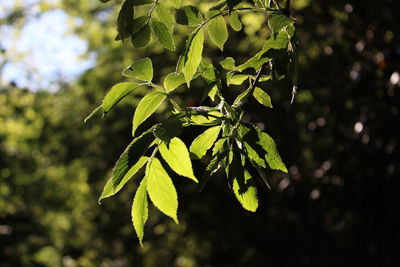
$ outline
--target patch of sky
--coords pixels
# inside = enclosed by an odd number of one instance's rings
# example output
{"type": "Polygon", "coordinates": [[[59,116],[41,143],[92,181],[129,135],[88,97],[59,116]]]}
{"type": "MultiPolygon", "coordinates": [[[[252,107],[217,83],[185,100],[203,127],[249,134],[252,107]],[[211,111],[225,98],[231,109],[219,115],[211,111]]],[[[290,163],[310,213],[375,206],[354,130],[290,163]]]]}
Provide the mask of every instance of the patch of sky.
{"type": "MultiPolygon", "coordinates": [[[[0,54],[0,62],[6,62],[0,74],[0,83],[4,85],[10,82],[14,83],[19,87],[27,88],[33,90],[47,90],[54,91],[58,89],[60,83],[71,82],[86,70],[93,66],[96,58],[94,53],[87,55],[87,46],[86,42],[70,32],[71,19],[65,12],[59,9],[54,9],[40,14],[34,4],[40,1],[30,0],[23,0],[24,7],[28,7],[27,21],[20,30],[11,25],[3,25],[0,29],[0,48],[5,49],[5,54],[0,54]]],[[[7,9],[12,8],[12,1],[6,0],[3,9],[7,9]]],[[[77,25],[81,23],[81,19],[77,18],[72,20],[73,24],[77,25]]],[[[0,16],[5,15],[0,12],[0,16]]],[[[57,2],[55,0],[49,2],[57,2]]]]}

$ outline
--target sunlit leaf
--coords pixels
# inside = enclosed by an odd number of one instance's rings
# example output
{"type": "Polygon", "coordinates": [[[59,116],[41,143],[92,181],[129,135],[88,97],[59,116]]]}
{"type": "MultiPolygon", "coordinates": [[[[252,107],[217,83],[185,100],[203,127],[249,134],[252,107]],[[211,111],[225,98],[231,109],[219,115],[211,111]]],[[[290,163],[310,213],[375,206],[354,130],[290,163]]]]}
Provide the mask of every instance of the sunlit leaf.
{"type": "Polygon", "coordinates": [[[241,74],[236,74],[232,72],[229,72],[227,76],[227,84],[230,85],[239,85],[241,84],[248,79],[249,75],[241,74]]]}
{"type": "Polygon", "coordinates": [[[141,169],[148,160],[148,157],[142,156],[126,173],[120,181],[114,177],[110,178],[107,182],[99,199],[100,202],[103,199],[114,195],[121,190],[126,183],[141,169]]]}
{"type": "Polygon", "coordinates": [[[175,20],[174,16],[170,11],[168,7],[163,4],[159,3],[157,5],[156,3],[155,11],[156,15],[160,22],[164,24],[171,34],[173,32],[175,20]]]}
{"type": "Polygon", "coordinates": [[[142,242],[144,234],[144,226],[147,220],[148,216],[148,207],[147,184],[147,178],[144,178],[140,184],[135,194],[135,196],[133,202],[131,213],[133,225],[136,232],[141,246],[143,246],[142,242]]]}
{"type": "Polygon", "coordinates": [[[187,45],[188,49],[185,59],[184,64],[183,71],[187,85],[189,86],[192,79],[201,61],[204,41],[204,32],[203,28],[199,28],[201,29],[196,29],[189,37],[187,41],[187,45]]]}
{"type": "Polygon", "coordinates": [[[113,86],[103,99],[102,105],[102,109],[104,114],[108,113],[115,104],[116,104],[122,99],[134,90],[140,86],[140,85],[134,82],[122,82],[124,83],[119,83],[113,86]]]}
{"type": "Polygon", "coordinates": [[[235,69],[235,61],[232,57],[229,57],[225,58],[222,62],[221,60],[220,64],[223,68],[227,70],[231,70],[235,69]]]}
{"type": "Polygon", "coordinates": [[[183,74],[181,73],[180,72],[179,74],[174,72],[167,75],[164,80],[164,87],[168,93],[172,91],[181,85],[185,83],[185,78],[183,74]]]}
{"type": "Polygon", "coordinates": [[[175,44],[173,37],[171,33],[168,29],[166,25],[165,25],[157,19],[153,17],[150,24],[153,33],[156,38],[163,47],[169,50],[173,51],[176,49],[175,44]]]}
{"type": "Polygon", "coordinates": [[[219,134],[221,128],[220,126],[216,126],[208,129],[198,136],[192,143],[190,147],[190,151],[192,156],[196,159],[201,159],[206,153],[208,149],[210,149],[216,140],[219,134]]]}
{"type": "Polygon", "coordinates": [[[253,95],[256,100],[261,104],[267,107],[273,108],[271,101],[271,97],[264,91],[261,88],[257,87],[254,90],[253,95]]]}
{"type": "Polygon", "coordinates": [[[154,113],[167,96],[164,93],[157,91],[148,94],[141,99],[136,109],[133,118],[133,122],[132,133],[133,137],[138,126],[154,113]]]}
{"type": "Polygon", "coordinates": [[[131,77],[136,79],[150,82],[152,80],[153,76],[153,68],[152,63],[150,58],[145,58],[135,62],[135,63],[129,66],[124,70],[123,69],[122,75],[126,76],[127,77],[131,77]]]}
{"type": "Polygon", "coordinates": [[[275,141],[270,137],[267,133],[263,132],[257,128],[257,132],[260,140],[259,143],[265,150],[267,153],[265,157],[265,159],[270,167],[272,169],[276,170],[280,170],[286,173],[287,173],[287,169],[280,156],[278,150],[277,150],[275,141]]]}
{"type": "Polygon", "coordinates": [[[226,23],[224,18],[222,14],[218,11],[211,11],[206,17],[211,18],[210,22],[208,24],[208,33],[211,40],[216,46],[220,48],[221,52],[223,49],[224,45],[228,38],[228,33],[226,23]]]}
{"type": "Polygon", "coordinates": [[[178,224],[177,214],[178,202],[176,190],[171,179],[168,174],[162,166],[160,162],[157,158],[153,158],[146,169],[147,186],[147,190],[151,200],[156,207],[162,212],[173,219],[178,224]]]}
{"type": "Polygon", "coordinates": [[[236,11],[232,11],[229,15],[229,22],[232,29],[236,31],[240,31],[242,28],[242,24],[238,16],[238,13],[236,11]]]}
{"type": "Polygon", "coordinates": [[[254,212],[257,210],[258,204],[257,189],[255,185],[254,179],[253,179],[248,171],[242,167],[240,163],[234,161],[233,166],[232,175],[234,176],[233,181],[232,188],[236,197],[243,207],[245,209],[249,211],[254,212]]]}
{"type": "Polygon", "coordinates": [[[151,130],[144,132],[141,136],[136,138],[129,144],[116,163],[113,169],[112,176],[107,183],[99,200],[113,195],[118,192],[129,179],[143,166],[143,162],[146,160],[143,156],[146,151],[151,143],[155,138],[151,130]]]}
{"type": "Polygon", "coordinates": [[[171,168],[173,170],[178,174],[189,178],[196,182],[198,182],[197,178],[194,175],[190,158],[188,149],[187,148],[183,141],[176,137],[170,140],[168,148],[164,142],[159,145],[159,150],[162,156],[171,168]]]}

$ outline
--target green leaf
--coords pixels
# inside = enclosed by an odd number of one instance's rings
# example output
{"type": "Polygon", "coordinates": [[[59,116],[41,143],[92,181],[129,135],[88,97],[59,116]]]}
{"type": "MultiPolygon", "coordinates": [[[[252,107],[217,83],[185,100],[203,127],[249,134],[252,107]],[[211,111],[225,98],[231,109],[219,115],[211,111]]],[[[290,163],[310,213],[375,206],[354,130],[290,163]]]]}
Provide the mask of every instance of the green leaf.
{"type": "Polygon", "coordinates": [[[156,3],[155,11],[156,15],[160,22],[164,24],[170,33],[172,34],[174,28],[174,24],[175,22],[174,16],[170,11],[168,7],[160,3],[158,3],[157,5],[156,3]]]}
{"type": "Polygon", "coordinates": [[[190,151],[192,156],[196,159],[201,159],[206,153],[208,149],[210,149],[216,140],[219,134],[221,128],[220,126],[216,126],[208,129],[198,136],[192,143],[190,147],[190,151]]]}
{"type": "Polygon", "coordinates": [[[182,73],[178,73],[174,72],[167,75],[164,80],[164,87],[167,92],[171,92],[172,91],[181,85],[185,83],[185,79],[183,74],[182,73]]]}
{"type": "Polygon", "coordinates": [[[222,62],[221,60],[220,64],[223,68],[227,70],[231,70],[235,69],[235,61],[232,57],[229,57],[225,58],[222,62]]]}
{"type": "Polygon", "coordinates": [[[228,147],[226,146],[225,146],[227,139],[228,138],[220,138],[219,140],[215,142],[212,152],[212,154],[213,156],[219,154],[220,154],[226,151],[228,147]]]}
{"type": "Polygon", "coordinates": [[[142,5],[151,4],[155,1],[151,0],[132,0],[134,5],[137,6],[142,5]]]}
{"type": "Polygon", "coordinates": [[[156,207],[162,212],[173,219],[178,224],[177,214],[178,202],[176,190],[171,179],[166,171],[165,171],[160,162],[157,158],[153,158],[148,164],[148,168],[146,168],[147,190],[151,200],[156,207]]]}
{"type": "Polygon", "coordinates": [[[121,190],[126,183],[141,169],[148,160],[148,157],[142,156],[129,170],[123,177],[121,180],[116,179],[116,177],[113,177],[108,180],[99,199],[99,202],[103,199],[114,195],[121,190]]]}
{"type": "Polygon", "coordinates": [[[153,68],[152,63],[150,58],[144,58],[134,63],[126,68],[122,73],[123,76],[130,77],[140,80],[149,82],[152,80],[153,76],[153,68]]]}
{"type": "Polygon", "coordinates": [[[269,26],[273,34],[281,31],[284,27],[291,25],[293,25],[295,21],[289,17],[285,15],[280,12],[271,12],[268,20],[269,26]]]}
{"type": "Polygon", "coordinates": [[[118,37],[123,40],[128,37],[129,37],[132,31],[132,29],[134,18],[134,13],[133,4],[134,0],[125,0],[120,9],[117,20],[117,25],[118,37]]]}
{"type": "Polygon", "coordinates": [[[217,81],[218,79],[218,72],[214,66],[206,61],[207,60],[202,59],[200,64],[199,67],[199,71],[204,80],[208,83],[213,83],[217,81]]]}
{"type": "Polygon", "coordinates": [[[103,99],[102,106],[101,105],[104,114],[108,113],[115,104],[116,104],[122,99],[134,90],[139,87],[140,87],[140,85],[134,82],[122,82],[124,83],[119,83],[113,86],[103,99]]]}
{"type": "Polygon", "coordinates": [[[223,49],[223,47],[228,38],[228,33],[226,23],[224,18],[221,12],[217,11],[210,11],[207,15],[208,18],[214,17],[209,21],[208,26],[208,30],[209,36],[211,40],[216,46],[220,48],[221,52],[223,49]]]}
{"type": "Polygon", "coordinates": [[[137,190],[134,198],[131,212],[132,220],[133,224],[139,240],[141,246],[143,246],[142,242],[144,234],[144,226],[147,220],[148,216],[148,207],[147,184],[147,178],[144,178],[140,184],[137,190]]]}
{"type": "Polygon", "coordinates": [[[236,74],[233,72],[229,72],[227,75],[227,85],[240,85],[245,81],[248,79],[249,75],[241,74],[236,74]]]}
{"type": "Polygon", "coordinates": [[[244,63],[236,67],[236,70],[240,72],[241,72],[247,69],[252,68],[257,71],[260,67],[270,59],[266,57],[261,57],[263,53],[261,51],[249,59],[244,63]]]}
{"type": "Polygon", "coordinates": [[[133,35],[138,32],[147,24],[148,20],[148,16],[142,16],[135,18],[133,22],[132,30],[131,35],[133,35]]]}
{"type": "Polygon", "coordinates": [[[266,155],[266,151],[263,148],[259,143],[260,139],[259,141],[258,135],[254,128],[251,126],[248,127],[243,124],[240,124],[239,129],[239,136],[245,149],[246,149],[246,155],[250,160],[251,162],[256,164],[264,168],[266,167],[266,164],[264,159],[266,155]]]}
{"type": "Polygon", "coordinates": [[[211,111],[201,112],[197,112],[197,111],[190,113],[193,115],[190,115],[190,119],[192,123],[199,125],[207,126],[208,125],[215,125],[215,122],[220,122],[220,119],[222,119],[222,114],[217,110],[209,110],[211,111]]]}
{"type": "Polygon", "coordinates": [[[266,133],[256,128],[259,138],[260,139],[259,144],[263,147],[266,152],[265,159],[270,167],[272,169],[276,170],[280,170],[286,173],[288,172],[286,167],[284,163],[283,163],[278,151],[277,150],[275,141],[266,133]]]}
{"type": "Polygon", "coordinates": [[[216,95],[218,91],[218,87],[217,84],[215,84],[208,93],[208,95],[213,102],[215,98],[215,94],[216,95]]]}
{"type": "Polygon", "coordinates": [[[189,153],[186,146],[183,141],[176,137],[170,140],[169,147],[168,148],[164,142],[159,145],[159,150],[162,156],[171,168],[173,170],[178,174],[187,177],[191,179],[197,183],[198,181],[194,175],[190,158],[189,153]]]}
{"type": "Polygon", "coordinates": [[[178,24],[185,25],[190,25],[188,26],[196,25],[200,24],[202,22],[203,18],[201,14],[198,9],[195,6],[189,5],[176,10],[176,20],[178,24]]]}
{"type": "Polygon", "coordinates": [[[169,0],[169,2],[173,7],[178,8],[180,7],[182,0],[169,0]]]}
{"type": "Polygon", "coordinates": [[[204,42],[204,32],[203,28],[199,28],[194,31],[189,37],[187,41],[187,44],[188,50],[185,58],[183,72],[188,87],[190,86],[190,82],[192,79],[201,61],[204,42]]]}
{"type": "Polygon", "coordinates": [[[232,106],[234,108],[235,108],[239,106],[243,104],[242,103],[248,99],[250,93],[250,89],[252,88],[248,88],[248,89],[244,91],[239,95],[236,98],[232,106]]]}
{"type": "Polygon", "coordinates": [[[131,38],[132,43],[135,48],[139,48],[147,46],[150,41],[151,31],[149,24],[145,24],[140,30],[132,35],[132,40],[131,38]]]}
{"type": "Polygon", "coordinates": [[[165,25],[157,19],[153,17],[152,17],[150,25],[153,33],[156,38],[163,47],[169,50],[173,51],[176,49],[174,40],[171,33],[168,29],[166,25],[165,25]]]}
{"type": "Polygon", "coordinates": [[[253,93],[254,98],[261,104],[267,107],[272,108],[273,108],[271,101],[271,97],[264,91],[260,88],[259,87],[255,87],[255,89],[253,93]]]}
{"type": "Polygon", "coordinates": [[[112,176],[107,183],[99,200],[99,201],[104,198],[113,195],[118,192],[129,179],[139,170],[142,165],[143,164],[139,163],[144,161],[143,156],[146,152],[148,148],[155,138],[153,134],[152,135],[152,130],[148,130],[140,136],[136,138],[129,144],[116,163],[113,169],[112,176]]]}
{"type": "Polygon", "coordinates": [[[236,11],[232,11],[229,15],[229,22],[232,29],[236,31],[240,31],[242,28],[242,24],[238,16],[238,13],[236,11]]]}
{"type": "Polygon", "coordinates": [[[169,145],[170,140],[176,136],[180,135],[182,131],[182,123],[177,117],[173,115],[167,120],[161,123],[156,126],[153,132],[156,137],[161,140],[168,145],[169,145]]]}
{"type": "Polygon", "coordinates": [[[266,40],[261,51],[259,53],[259,58],[263,57],[267,57],[271,58],[276,57],[276,55],[280,56],[282,54],[286,54],[288,45],[289,43],[289,36],[287,32],[283,31],[281,31],[276,35],[272,36],[266,40]],[[281,52],[283,53],[278,53],[281,52]]]}
{"type": "Polygon", "coordinates": [[[254,181],[249,172],[242,167],[240,163],[234,163],[234,168],[232,172],[233,177],[233,184],[232,188],[236,197],[243,207],[245,209],[249,211],[254,212],[257,210],[258,206],[257,188],[256,187],[254,181]]]}
{"type": "Polygon", "coordinates": [[[142,98],[137,107],[134,114],[133,119],[133,123],[132,134],[134,137],[134,134],[138,126],[154,113],[167,96],[164,93],[157,91],[148,94],[142,98]]]}

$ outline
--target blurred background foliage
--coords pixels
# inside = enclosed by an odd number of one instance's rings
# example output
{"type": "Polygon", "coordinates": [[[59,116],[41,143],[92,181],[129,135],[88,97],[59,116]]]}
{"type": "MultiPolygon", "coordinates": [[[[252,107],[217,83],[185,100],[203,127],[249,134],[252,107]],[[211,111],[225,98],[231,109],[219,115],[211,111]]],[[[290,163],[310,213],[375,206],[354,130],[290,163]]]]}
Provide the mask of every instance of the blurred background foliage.
{"type": "MultiPolygon", "coordinates": [[[[102,121],[97,117],[84,125],[83,119],[101,100],[107,90],[115,83],[124,80],[120,73],[124,67],[145,56],[151,57],[155,67],[156,80],[175,68],[176,54],[162,49],[156,44],[144,49],[133,49],[130,43],[115,42],[116,28],[115,21],[120,1],[111,1],[106,4],[95,1],[64,0],[60,1],[38,1],[31,5],[18,1],[4,12],[0,20],[0,27],[7,26],[18,32],[29,21],[28,10],[34,7],[38,16],[54,10],[61,10],[81,23],[71,23],[69,30],[87,43],[87,55],[95,54],[95,64],[72,81],[57,80],[58,90],[33,90],[28,86],[20,87],[16,81],[1,82],[0,87],[0,266],[329,266],[348,265],[359,266],[399,266],[398,250],[400,246],[399,215],[399,137],[400,33],[398,29],[400,3],[394,0],[376,1],[325,1],[293,0],[292,9],[299,33],[301,70],[299,92],[293,105],[289,105],[291,91],[288,81],[263,85],[272,97],[274,109],[268,110],[256,104],[248,106],[246,119],[268,132],[276,141],[281,154],[289,169],[289,175],[271,171],[272,190],[259,190],[261,206],[257,213],[249,214],[237,203],[222,176],[213,178],[203,192],[199,193],[197,186],[173,176],[178,190],[180,224],[176,225],[153,208],[145,229],[144,247],[140,248],[130,221],[130,209],[137,182],[132,180],[124,191],[98,205],[97,200],[114,163],[130,140],[131,116],[141,94],[130,96],[102,121]]],[[[224,53],[244,59],[258,52],[267,31],[264,18],[254,14],[244,14],[241,18],[245,26],[241,32],[231,33],[224,53]]],[[[205,86],[199,82],[188,91],[179,90],[176,99],[186,105],[197,105],[205,86]]],[[[3,46],[0,57],[0,76],[5,65],[16,58],[3,46]]],[[[214,63],[223,58],[222,54],[208,42],[205,53],[214,63]]],[[[178,27],[176,40],[179,48],[183,46],[186,30],[178,27]]],[[[167,113],[164,106],[149,124],[163,119],[167,113]]],[[[183,139],[191,142],[198,132],[184,132],[183,139]]],[[[202,162],[195,162],[194,167],[199,177],[205,166],[202,162]]],[[[232,88],[231,98],[244,88],[232,88]]],[[[206,8],[204,1],[184,1],[188,3],[200,3],[206,8]]]]}

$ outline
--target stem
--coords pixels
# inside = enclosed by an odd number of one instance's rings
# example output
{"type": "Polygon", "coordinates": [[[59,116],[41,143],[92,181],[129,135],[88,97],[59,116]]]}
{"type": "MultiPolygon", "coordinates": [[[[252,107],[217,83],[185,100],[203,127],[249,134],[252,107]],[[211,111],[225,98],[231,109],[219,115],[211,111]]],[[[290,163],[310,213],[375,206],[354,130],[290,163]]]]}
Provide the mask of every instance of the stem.
{"type": "Polygon", "coordinates": [[[284,14],[289,17],[290,15],[290,8],[291,0],[286,0],[285,9],[283,11],[284,14]]]}

